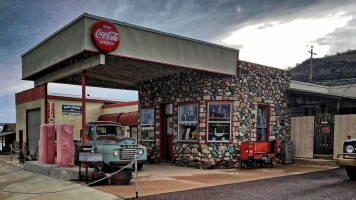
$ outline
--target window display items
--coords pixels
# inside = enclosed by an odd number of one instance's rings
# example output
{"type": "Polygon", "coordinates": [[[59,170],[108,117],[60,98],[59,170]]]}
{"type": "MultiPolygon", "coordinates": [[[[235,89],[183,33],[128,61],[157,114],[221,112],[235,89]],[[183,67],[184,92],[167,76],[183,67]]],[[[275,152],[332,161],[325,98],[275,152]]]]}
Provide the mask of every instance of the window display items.
{"type": "Polygon", "coordinates": [[[268,105],[262,104],[264,105],[259,105],[258,109],[257,120],[257,141],[264,141],[268,140],[268,134],[269,136],[268,129],[269,124],[270,126],[268,115],[269,109],[269,105],[268,105]]]}
{"type": "Polygon", "coordinates": [[[208,117],[209,115],[207,122],[207,140],[210,141],[222,142],[226,142],[230,141],[231,135],[231,103],[209,103],[208,106],[208,112],[209,110],[208,117]]]}
{"type": "Polygon", "coordinates": [[[196,134],[197,128],[197,115],[198,105],[196,104],[188,104],[184,105],[180,105],[178,111],[179,126],[178,127],[179,141],[189,141],[196,142],[197,140],[196,134]]]}
{"type": "Polygon", "coordinates": [[[141,135],[141,140],[150,140],[150,141],[154,140],[154,109],[143,109],[141,110],[140,111],[140,117],[141,135]]]}

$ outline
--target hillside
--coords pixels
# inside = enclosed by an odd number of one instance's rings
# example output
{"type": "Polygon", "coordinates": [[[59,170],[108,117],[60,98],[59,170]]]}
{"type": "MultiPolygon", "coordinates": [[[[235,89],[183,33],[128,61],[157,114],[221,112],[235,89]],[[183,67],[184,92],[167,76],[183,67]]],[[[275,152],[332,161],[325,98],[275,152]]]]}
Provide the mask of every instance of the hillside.
{"type": "MultiPolygon", "coordinates": [[[[356,50],[351,50],[346,52],[337,54],[338,55],[329,56],[322,58],[313,58],[313,83],[331,86],[334,85],[338,85],[352,83],[356,83],[356,50]]],[[[310,59],[305,60],[305,61],[289,71],[293,80],[305,82],[309,82],[310,59]]]]}

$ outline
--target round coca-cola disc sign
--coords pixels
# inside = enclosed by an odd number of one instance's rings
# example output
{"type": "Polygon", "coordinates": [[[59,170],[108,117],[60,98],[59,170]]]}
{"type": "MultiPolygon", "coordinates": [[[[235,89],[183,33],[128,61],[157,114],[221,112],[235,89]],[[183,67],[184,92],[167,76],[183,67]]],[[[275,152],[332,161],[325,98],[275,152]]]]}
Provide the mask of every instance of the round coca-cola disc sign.
{"type": "Polygon", "coordinates": [[[110,22],[105,20],[103,20],[96,22],[93,26],[91,32],[91,34],[93,41],[97,47],[101,50],[105,52],[111,52],[115,50],[119,45],[120,41],[119,32],[118,30],[113,23],[110,22]]]}

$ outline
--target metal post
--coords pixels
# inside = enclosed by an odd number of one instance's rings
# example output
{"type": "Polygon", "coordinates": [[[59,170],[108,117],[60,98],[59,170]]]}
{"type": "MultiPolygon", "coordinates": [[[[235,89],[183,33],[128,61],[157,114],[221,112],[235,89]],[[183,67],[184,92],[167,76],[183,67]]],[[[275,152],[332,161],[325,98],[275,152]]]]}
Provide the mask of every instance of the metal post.
{"type": "Polygon", "coordinates": [[[313,74],[313,64],[312,63],[313,55],[317,55],[317,54],[313,52],[313,46],[314,48],[313,44],[311,47],[311,51],[307,51],[311,54],[310,61],[310,69],[309,78],[309,82],[312,83],[313,76],[312,72],[313,74]]]}
{"type": "Polygon", "coordinates": [[[47,124],[48,122],[49,115],[48,108],[48,97],[47,90],[48,92],[48,87],[47,83],[44,83],[45,97],[44,99],[45,103],[44,113],[45,115],[44,114],[45,118],[44,123],[47,124]]]}
{"type": "Polygon", "coordinates": [[[137,163],[137,153],[134,157],[135,167],[135,180],[136,194],[136,198],[138,198],[138,178],[137,163]]]}
{"type": "Polygon", "coordinates": [[[12,162],[12,144],[10,144],[10,150],[11,154],[10,152],[11,158],[11,164],[12,162]]]}
{"type": "Polygon", "coordinates": [[[82,145],[86,145],[86,73],[84,69],[82,72],[81,80],[82,82],[82,145]]]}

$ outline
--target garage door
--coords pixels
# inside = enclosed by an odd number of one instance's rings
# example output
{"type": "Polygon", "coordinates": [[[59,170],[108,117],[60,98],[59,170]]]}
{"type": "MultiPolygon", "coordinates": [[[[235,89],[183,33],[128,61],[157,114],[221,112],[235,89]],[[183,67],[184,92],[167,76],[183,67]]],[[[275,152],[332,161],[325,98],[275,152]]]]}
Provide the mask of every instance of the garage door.
{"type": "Polygon", "coordinates": [[[40,109],[36,110],[28,111],[27,115],[28,135],[28,143],[29,151],[32,156],[38,156],[38,144],[40,137],[40,130],[41,120],[40,109]]]}

